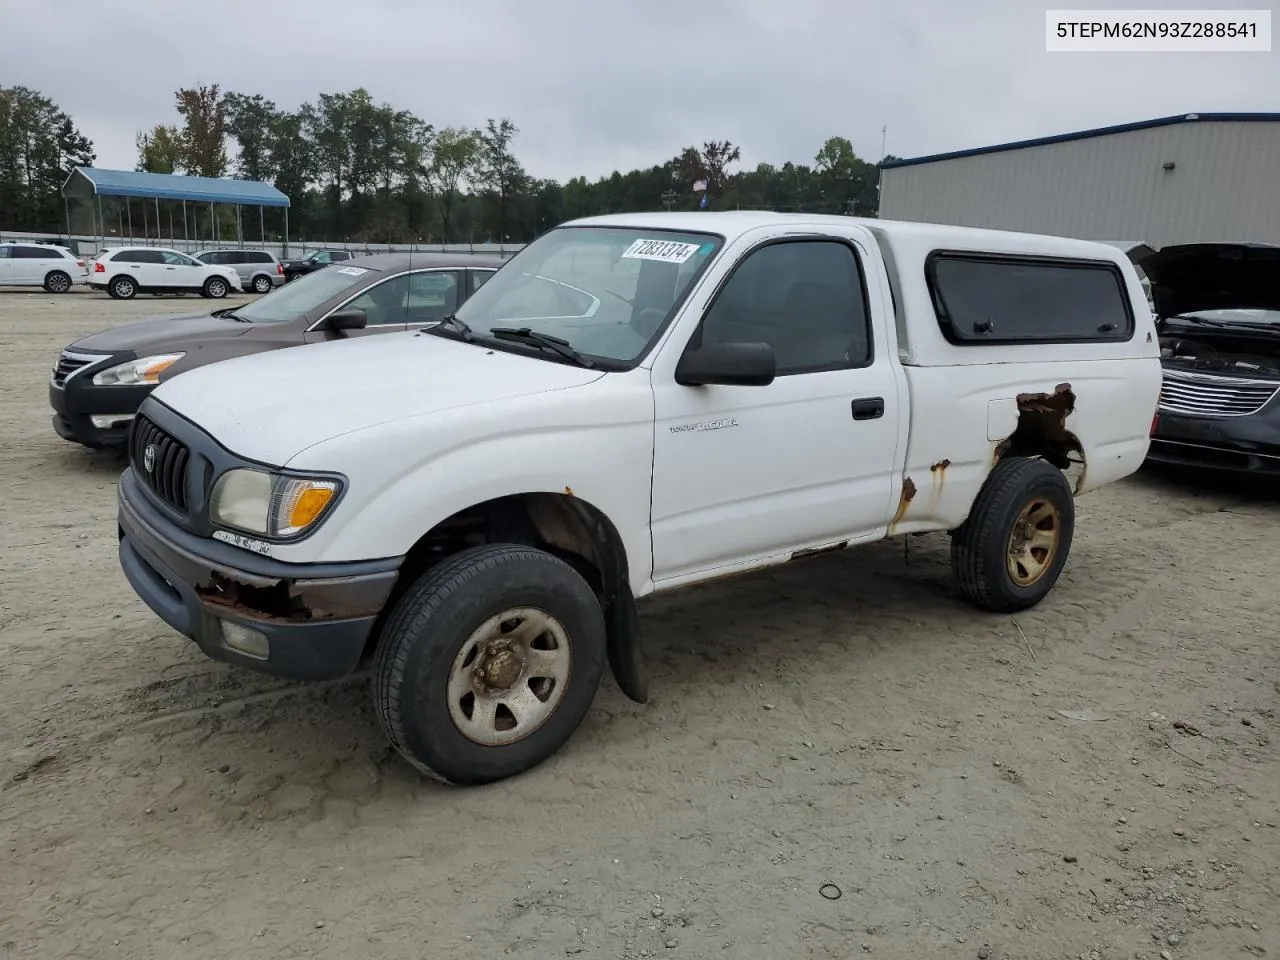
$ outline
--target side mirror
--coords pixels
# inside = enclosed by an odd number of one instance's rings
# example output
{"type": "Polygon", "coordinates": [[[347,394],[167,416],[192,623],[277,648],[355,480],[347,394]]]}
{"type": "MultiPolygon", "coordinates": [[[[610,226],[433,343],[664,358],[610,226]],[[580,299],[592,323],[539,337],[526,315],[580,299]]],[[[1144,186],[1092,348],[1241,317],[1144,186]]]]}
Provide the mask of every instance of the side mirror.
{"type": "Polygon", "coordinates": [[[709,343],[697,349],[685,351],[676,367],[675,378],[677,383],[688,386],[715,385],[761,386],[772,384],[776,374],[776,362],[773,350],[769,343],[709,343]]]}
{"type": "Polygon", "coordinates": [[[333,331],[340,331],[364,329],[367,325],[367,314],[363,309],[355,308],[346,308],[329,315],[325,324],[326,329],[333,331]]]}

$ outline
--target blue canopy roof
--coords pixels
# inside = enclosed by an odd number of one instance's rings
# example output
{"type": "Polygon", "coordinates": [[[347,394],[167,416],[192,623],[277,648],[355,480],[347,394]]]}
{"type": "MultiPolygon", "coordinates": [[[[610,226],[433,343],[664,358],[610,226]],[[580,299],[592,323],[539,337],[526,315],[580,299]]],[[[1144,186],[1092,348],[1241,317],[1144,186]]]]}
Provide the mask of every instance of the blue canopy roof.
{"type": "Polygon", "coordinates": [[[250,206],[289,207],[291,202],[286,195],[268,183],[256,181],[100,169],[91,167],[76,167],[63,185],[62,191],[65,196],[83,199],[96,195],[171,200],[184,200],[207,203],[236,204],[250,206]]]}

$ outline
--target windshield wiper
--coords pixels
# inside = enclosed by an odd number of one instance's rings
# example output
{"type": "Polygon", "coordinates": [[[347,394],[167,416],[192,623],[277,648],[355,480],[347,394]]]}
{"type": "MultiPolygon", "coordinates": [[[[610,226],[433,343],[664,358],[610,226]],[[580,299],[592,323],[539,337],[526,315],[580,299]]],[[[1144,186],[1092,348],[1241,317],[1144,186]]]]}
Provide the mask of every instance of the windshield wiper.
{"type": "Polygon", "coordinates": [[[556,353],[580,366],[587,368],[594,368],[596,364],[587,357],[573,349],[568,341],[534,331],[527,327],[517,328],[495,327],[490,329],[490,334],[496,338],[538,346],[556,353]]]}
{"type": "Polygon", "coordinates": [[[1191,314],[1181,314],[1166,318],[1169,320],[1194,324],[1218,327],[1223,327],[1233,325],[1224,322],[1191,314]]]}
{"type": "Polygon", "coordinates": [[[471,327],[454,314],[448,314],[440,319],[437,323],[427,328],[424,332],[438,329],[442,327],[446,327],[455,331],[460,335],[463,340],[469,342],[474,339],[474,333],[471,327]]]}

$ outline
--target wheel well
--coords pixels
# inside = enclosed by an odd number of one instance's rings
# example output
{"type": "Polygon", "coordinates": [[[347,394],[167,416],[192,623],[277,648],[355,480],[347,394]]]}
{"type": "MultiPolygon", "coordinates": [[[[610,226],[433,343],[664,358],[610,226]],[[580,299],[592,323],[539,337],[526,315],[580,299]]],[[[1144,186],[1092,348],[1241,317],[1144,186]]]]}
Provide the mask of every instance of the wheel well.
{"type": "Polygon", "coordinates": [[[624,547],[613,523],[594,506],[569,494],[531,493],[498,498],[467,507],[435,525],[408,550],[397,579],[370,637],[364,656],[371,656],[386,617],[411,585],[431,567],[462,550],[488,543],[514,543],[541,548],[565,561],[578,571],[601,599],[603,607],[613,604],[621,592],[628,592],[628,571],[624,547]]]}

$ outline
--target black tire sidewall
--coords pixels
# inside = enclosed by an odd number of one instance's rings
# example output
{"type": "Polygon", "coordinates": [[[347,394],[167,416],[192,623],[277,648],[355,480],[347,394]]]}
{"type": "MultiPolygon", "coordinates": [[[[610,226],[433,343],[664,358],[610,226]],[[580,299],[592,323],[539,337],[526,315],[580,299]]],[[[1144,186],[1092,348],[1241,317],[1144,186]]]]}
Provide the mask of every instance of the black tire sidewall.
{"type": "Polygon", "coordinates": [[[404,597],[382,635],[379,656],[400,660],[399,681],[383,683],[385,663],[379,663],[375,685],[382,703],[378,712],[398,748],[424,772],[448,782],[463,785],[487,783],[515,775],[545,761],[565,743],[582,722],[593,701],[602,675],[606,649],[604,614],[593,591],[577,571],[554,556],[534,548],[496,545],[466,551],[429,573],[404,597]],[[447,703],[447,684],[456,654],[469,635],[493,614],[516,607],[537,607],[559,620],[570,639],[572,670],[568,687],[557,709],[538,729],[520,741],[504,746],[483,746],[465,737],[454,724],[447,703]]]}
{"type": "Polygon", "coordinates": [[[1007,608],[1024,609],[1039,603],[1054,587],[1068,558],[1074,534],[1074,501],[1070,487],[1060,470],[1042,461],[1032,460],[1024,463],[1038,465],[1020,483],[1013,485],[991,502],[995,512],[991,535],[980,547],[986,569],[992,574],[988,588],[1007,608]],[[1008,544],[1018,518],[1029,502],[1042,498],[1050,500],[1058,509],[1061,528],[1056,554],[1049,568],[1033,585],[1021,586],[1015,582],[1008,569],[1008,544]]]}

